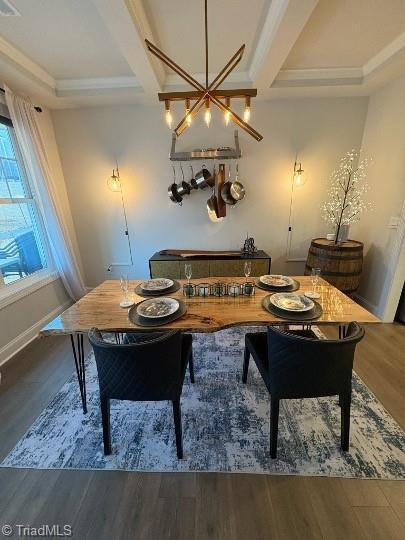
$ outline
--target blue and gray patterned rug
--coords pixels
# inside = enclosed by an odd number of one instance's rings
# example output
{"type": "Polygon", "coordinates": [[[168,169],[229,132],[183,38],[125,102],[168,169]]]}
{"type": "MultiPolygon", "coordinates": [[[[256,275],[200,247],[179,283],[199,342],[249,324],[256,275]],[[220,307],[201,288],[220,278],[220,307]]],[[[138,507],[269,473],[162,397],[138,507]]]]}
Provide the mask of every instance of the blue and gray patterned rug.
{"type": "Polygon", "coordinates": [[[113,454],[105,458],[102,447],[102,435],[96,367],[92,353],[87,360],[87,385],[89,412],[83,416],[75,373],[71,377],[0,466],[5,467],[22,467],[45,469],[118,469],[135,471],[208,471],[309,475],[393,479],[405,478],[405,433],[383,407],[358,376],[354,374],[350,453],[340,452],[340,410],[336,398],[296,400],[282,400],[280,407],[278,459],[272,461],[269,456],[269,396],[253,361],[250,366],[248,384],[244,385],[241,380],[244,328],[232,328],[218,333],[194,335],[195,384],[191,386],[187,373],[182,396],[184,459],[179,461],[176,456],[171,404],[147,402],[138,403],[111,401],[111,421],[113,454]]]}

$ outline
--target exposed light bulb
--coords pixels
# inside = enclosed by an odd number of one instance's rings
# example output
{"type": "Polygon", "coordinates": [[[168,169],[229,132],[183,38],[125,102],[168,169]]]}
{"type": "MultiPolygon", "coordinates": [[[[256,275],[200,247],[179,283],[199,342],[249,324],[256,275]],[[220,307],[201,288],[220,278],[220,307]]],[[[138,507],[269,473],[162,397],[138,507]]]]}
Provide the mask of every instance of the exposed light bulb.
{"type": "Polygon", "coordinates": [[[204,116],[205,122],[208,128],[210,126],[211,118],[210,103],[208,98],[205,103],[206,110],[205,111],[204,116]]]}
{"type": "Polygon", "coordinates": [[[120,178],[118,174],[114,169],[112,175],[107,181],[107,184],[110,190],[114,192],[118,192],[121,191],[121,183],[120,178]]]}
{"type": "Polygon", "coordinates": [[[186,122],[188,127],[190,127],[192,122],[192,118],[190,114],[190,100],[188,99],[186,99],[186,122]]]}
{"type": "Polygon", "coordinates": [[[170,102],[171,101],[167,100],[165,102],[165,119],[167,124],[170,129],[172,128],[173,119],[170,108],[170,102]]]}
{"type": "Polygon", "coordinates": [[[172,115],[170,110],[166,110],[165,115],[165,119],[168,126],[171,130],[173,121],[172,115]]]}
{"type": "MultiPolygon", "coordinates": [[[[224,115],[225,125],[228,126],[231,118],[231,112],[227,110],[224,113],[224,115]]],[[[227,107],[230,107],[230,99],[231,98],[227,97],[225,103],[227,107]]]]}
{"type": "Polygon", "coordinates": [[[245,100],[244,119],[245,122],[249,122],[251,114],[250,100],[250,96],[246,96],[245,100]]]}
{"type": "Polygon", "coordinates": [[[304,170],[302,169],[301,162],[298,167],[294,172],[294,177],[293,181],[295,187],[300,187],[304,185],[306,181],[306,178],[304,174],[304,170]]]}
{"type": "Polygon", "coordinates": [[[186,112],[186,122],[189,128],[191,126],[192,120],[191,115],[189,113],[189,109],[187,109],[186,112]]]}

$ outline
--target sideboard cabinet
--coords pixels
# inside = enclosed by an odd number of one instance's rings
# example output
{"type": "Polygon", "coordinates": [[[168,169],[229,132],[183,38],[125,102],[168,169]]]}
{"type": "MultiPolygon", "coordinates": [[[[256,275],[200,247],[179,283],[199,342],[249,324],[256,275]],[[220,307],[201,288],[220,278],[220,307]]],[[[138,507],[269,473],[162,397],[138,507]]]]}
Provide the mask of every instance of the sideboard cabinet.
{"type": "Polygon", "coordinates": [[[258,251],[250,255],[237,255],[230,257],[216,257],[218,256],[185,258],[180,256],[168,255],[162,255],[158,252],[153,255],[149,260],[150,276],[152,278],[165,277],[175,279],[185,279],[184,270],[184,265],[189,262],[192,266],[192,279],[196,278],[213,277],[244,277],[244,265],[246,261],[250,261],[252,266],[251,276],[258,276],[270,273],[271,263],[271,257],[263,251],[258,251]]]}

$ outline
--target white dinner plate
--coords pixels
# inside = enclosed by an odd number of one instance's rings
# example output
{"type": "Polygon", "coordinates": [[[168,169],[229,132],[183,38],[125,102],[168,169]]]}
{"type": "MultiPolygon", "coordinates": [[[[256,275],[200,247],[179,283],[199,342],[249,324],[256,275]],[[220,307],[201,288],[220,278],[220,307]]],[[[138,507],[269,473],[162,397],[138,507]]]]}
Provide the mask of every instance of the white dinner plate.
{"type": "Polygon", "coordinates": [[[299,295],[292,293],[276,293],[270,296],[270,302],[276,307],[285,311],[296,312],[305,312],[311,310],[315,306],[314,302],[310,299],[303,295],[299,295]]]}
{"type": "Polygon", "coordinates": [[[290,277],[281,275],[264,275],[259,277],[259,281],[265,285],[275,287],[285,287],[289,286],[293,284],[293,280],[290,277]]]}
{"type": "Polygon", "coordinates": [[[166,278],[156,278],[145,281],[141,285],[141,289],[147,291],[151,292],[158,291],[162,291],[168,289],[174,285],[174,284],[173,280],[166,278]]]}
{"type": "Polygon", "coordinates": [[[172,298],[166,297],[162,297],[160,298],[152,298],[142,302],[136,307],[137,314],[143,317],[152,319],[156,319],[169,316],[173,314],[178,310],[180,305],[178,301],[172,298]]]}

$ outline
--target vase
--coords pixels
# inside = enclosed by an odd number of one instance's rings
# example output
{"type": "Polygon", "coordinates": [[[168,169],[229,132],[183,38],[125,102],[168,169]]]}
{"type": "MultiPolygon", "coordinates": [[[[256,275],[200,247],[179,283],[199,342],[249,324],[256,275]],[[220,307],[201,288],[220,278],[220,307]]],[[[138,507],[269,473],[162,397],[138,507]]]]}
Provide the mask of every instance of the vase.
{"type": "Polygon", "coordinates": [[[341,225],[339,232],[338,238],[338,242],[344,242],[348,240],[349,235],[349,231],[350,225],[341,225]]]}

